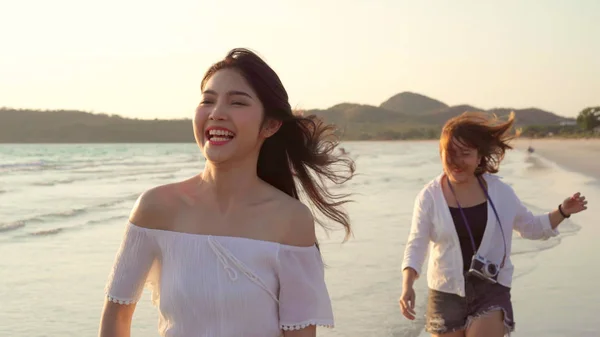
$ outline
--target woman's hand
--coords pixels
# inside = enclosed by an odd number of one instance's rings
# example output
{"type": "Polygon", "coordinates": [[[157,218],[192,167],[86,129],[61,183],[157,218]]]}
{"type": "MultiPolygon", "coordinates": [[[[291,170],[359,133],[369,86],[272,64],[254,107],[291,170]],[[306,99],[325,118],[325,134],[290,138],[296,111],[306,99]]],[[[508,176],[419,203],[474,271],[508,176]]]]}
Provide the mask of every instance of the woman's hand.
{"type": "Polygon", "coordinates": [[[585,200],[585,196],[582,196],[579,192],[564,200],[561,206],[562,211],[568,216],[572,214],[575,214],[587,209],[587,201],[585,200]]]}
{"type": "Polygon", "coordinates": [[[414,310],[415,302],[415,297],[416,297],[414,289],[412,286],[403,286],[402,294],[399,301],[402,314],[410,320],[414,320],[416,314],[414,310]]]}

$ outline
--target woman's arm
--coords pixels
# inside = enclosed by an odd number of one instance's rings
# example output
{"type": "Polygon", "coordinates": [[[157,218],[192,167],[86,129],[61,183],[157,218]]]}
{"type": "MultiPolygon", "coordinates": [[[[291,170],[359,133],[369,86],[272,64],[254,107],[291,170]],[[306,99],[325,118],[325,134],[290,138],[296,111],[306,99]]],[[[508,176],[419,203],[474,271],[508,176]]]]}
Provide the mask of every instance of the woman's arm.
{"type": "Polygon", "coordinates": [[[431,199],[427,198],[426,190],[424,190],[416,197],[413,209],[413,214],[410,232],[405,250],[404,258],[402,268],[403,279],[402,292],[399,302],[402,314],[410,320],[414,320],[416,314],[414,310],[416,297],[413,287],[415,281],[419,276],[423,264],[425,259],[430,239],[430,234],[433,224],[431,220],[431,199]]]}
{"type": "Polygon", "coordinates": [[[513,194],[517,204],[517,210],[514,222],[514,230],[518,232],[521,237],[533,240],[546,240],[559,234],[556,229],[565,218],[571,215],[587,209],[587,202],[584,197],[577,193],[572,196],[565,199],[560,206],[560,211],[558,208],[548,213],[540,215],[534,215],[520,200],[513,191],[513,194]]]}
{"type": "Polygon", "coordinates": [[[406,267],[403,271],[403,288],[413,287],[415,281],[418,277],[418,275],[416,271],[411,267],[406,267]]]}
{"type": "Polygon", "coordinates": [[[551,226],[554,230],[566,217],[570,217],[571,214],[575,214],[587,209],[587,201],[585,200],[585,196],[583,196],[578,192],[572,196],[565,199],[562,204],[553,211],[549,213],[549,217],[551,226]]]}
{"type": "Polygon", "coordinates": [[[405,285],[414,283],[414,280],[419,277],[422,266],[424,263],[430,239],[430,232],[432,227],[431,214],[431,202],[426,191],[422,191],[416,198],[414,203],[411,227],[407,242],[405,249],[402,267],[403,275],[408,275],[410,279],[404,281],[410,281],[409,283],[404,282],[405,285]],[[408,268],[412,269],[412,273],[407,273],[404,271],[408,268]]]}
{"type": "Polygon", "coordinates": [[[324,268],[320,252],[315,246],[316,239],[315,226],[315,221],[309,208],[299,202],[295,202],[292,208],[288,213],[292,216],[282,242],[286,245],[280,247],[278,254],[278,275],[280,284],[279,291],[279,321],[284,337],[316,337],[317,326],[326,326],[330,327],[334,326],[333,314],[330,297],[325,283],[324,268]]]}
{"type": "Polygon", "coordinates": [[[99,337],[130,337],[130,333],[131,323],[136,304],[135,303],[127,305],[118,304],[108,300],[106,300],[103,308],[100,322],[99,337]]]}
{"type": "Polygon", "coordinates": [[[152,226],[154,219],[159,219],[152,204],[153,194],[152,190],[143,194],[137,201],[130,215],[130,223],[128,223],[111,271],[106,289],[106,295],[101,317],[98,337],[129,337],[132,319],[137,302],[141,295],[149,273],[155,260],[157,247],[154,238],[149,236],[146,228],[152,226]]]}

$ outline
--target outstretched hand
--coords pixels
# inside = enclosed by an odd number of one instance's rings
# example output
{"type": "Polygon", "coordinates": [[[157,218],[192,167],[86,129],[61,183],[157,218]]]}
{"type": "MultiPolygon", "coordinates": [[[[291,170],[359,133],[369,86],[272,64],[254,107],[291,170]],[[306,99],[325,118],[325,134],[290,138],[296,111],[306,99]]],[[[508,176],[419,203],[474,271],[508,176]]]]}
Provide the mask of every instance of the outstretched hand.
{"type": "Polygon", "coordinates": [[[585,196],[583,196],[578,192],[572,196],[564,200],[561,207],[564,213],[567,215],[575,214],[587,209],[587,201],[585,200],[585,196]]]}

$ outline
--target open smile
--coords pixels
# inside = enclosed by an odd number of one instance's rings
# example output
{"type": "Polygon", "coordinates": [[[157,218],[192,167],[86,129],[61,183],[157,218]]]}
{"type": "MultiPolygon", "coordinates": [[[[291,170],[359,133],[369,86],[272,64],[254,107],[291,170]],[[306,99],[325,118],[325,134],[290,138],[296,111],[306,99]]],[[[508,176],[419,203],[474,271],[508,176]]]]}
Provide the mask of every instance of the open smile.
{"type": "Polygon", "coordinates": [[[235,133],[228,129],[220,127],[208,127],[205,132],[205,136],[208,141],[211,145],[223,145],[229,142],[235,137],[235,133]]]}

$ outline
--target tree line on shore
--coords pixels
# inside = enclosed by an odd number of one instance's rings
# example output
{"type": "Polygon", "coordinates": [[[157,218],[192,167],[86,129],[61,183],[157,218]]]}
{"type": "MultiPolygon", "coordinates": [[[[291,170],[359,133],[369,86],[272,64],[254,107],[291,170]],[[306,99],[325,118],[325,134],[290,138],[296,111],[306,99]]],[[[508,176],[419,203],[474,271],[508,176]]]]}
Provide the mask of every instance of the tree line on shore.
{"type": "MultiPolygon", "coordinates": [[[[600,135],[600,107],[590,107],[582,110],[576,119],[563,117],[537,108],[520,109],[500,108],[485,110],[468,105],[449,106],[439,101],[419,94],[404,92],[390,98],[378,106],[344,103],[322,110],[318,109],[303,111],[304,116],[313,114],[337,126],[339,135],[344,140],[404,140],[435,139],[439,138],[442,125],[449,119],[467,111],[475,111],[492,113],[502,119],[514,111],[516,119],[516,126],[524,137],[546,137],[551,136],[574,137],[588,137],[600,135]]],[[[65,110],[41,110],[0,108],[0,143],[151,143],[174,142],[194,142],[191,119],[152,120],[125,118],[118,115],[96,114],[81,111],[65,110]]]]}

